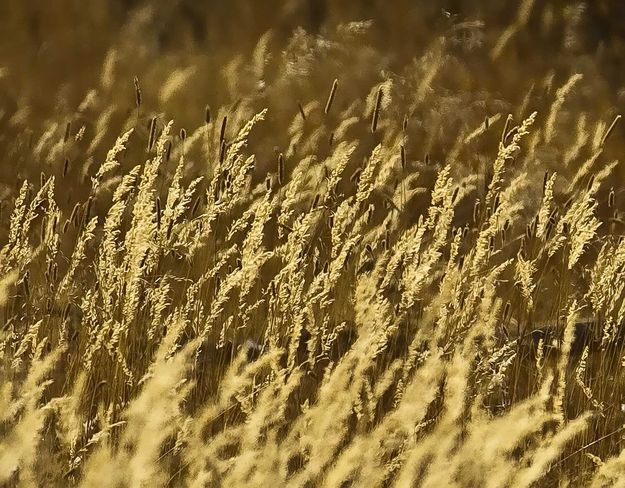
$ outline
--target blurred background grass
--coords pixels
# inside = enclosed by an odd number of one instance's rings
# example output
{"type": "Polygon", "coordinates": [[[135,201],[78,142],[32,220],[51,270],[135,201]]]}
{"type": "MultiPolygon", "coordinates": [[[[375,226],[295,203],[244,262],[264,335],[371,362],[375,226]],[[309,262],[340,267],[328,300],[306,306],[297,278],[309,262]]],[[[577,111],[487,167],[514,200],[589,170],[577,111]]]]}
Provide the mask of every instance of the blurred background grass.
{"type": "MultiPolygon", "coordinates": [[[[213,120],[230,113],[229,130],[236,130],[235,112],[239,121],[268,106],[267,122],[254,133],[250,142],[261,170],[273,166],[277,151],[285,151],[290,141],[289,129],[298,113],[298,104],[324,103],[334,77],[340,80],[334,124],[360,108],[376,84],[393,79],[393,94],[384,115],[398,124],[408,115],[411,138],[406,150],[413,161],[419,162],[428,154],[437,167],[448,157],[459,134],[472,132],[488,115],[513,113],[517,122],[534,110],[544,119],[558,89],[575,73],[584,74],[558,118],[559,136],[537,152],[536,168],[556,170],[567,179],[561,160],[582,113],[607,124],[622,110],[625,97],[620,69],[625,51],[625,4],[617,0],[578,1],[540,0],[454,0],[422,2],[403,0],[299,0],[251,2],[246,0],[220,2],[115,0],[84,3],[77,0],[57,0],[45,3],[32,0],[4,0],[0,5],[0,200],[11,200],[22,179],[38,180],[40,173],[61,175],[66,157],[72,163],[65,181],[71,192],[80,193],[89,183],[89,176],[121,132],[133,126],[144,139],[151,118],[175,119],[176,127],[196,128],[204,122],[206,105],[212,107],[213,120]],[[427,67],[439,55],[443,63],[429,83],[422,103],[409,105],[419,81],[428,78],[427,67]],[[83,129],[81,140],[53,151],[53,142],[63,138],[68,122],[73,139],[83,129]],[[139,79],[143,103],[136,113],[134,77],[139,79]]],[[[467,171],[477,173],[490,159],[497,135],[492,134],[465,156],[467,171]]],[[[602,156],[607,161],[618,158],[625,148],[625,124],[619,124],[602,156]]],[[[364,125],[352,128],[350,135],[361,140],[362,157],[377,143],[364,125]]],[[[126,152],[129,166],[146,155],[132,140],[126,152]]],[[[329,148],[317,147],[314,154],[321,160],[329,148]]],[[[615,179],[625,176],[617,167],[615,179]]]]}
{"type": "Polygon", "coordinates": [[[601,44],[606,60],[622,51],[625,5],[617,0],[577,1],[550,0],[518,1],[495,1],[439,0],[430,2],[366,0],[298,0],[254,2],[235,0],[230,2],[177,0],[169,2],[161,1],[115,0],[84,3],[77,0],[57,0],[50,2],[6,0],[1,5],[3,35],[1,45],[3,59],[19,71],[19,76],[38,74],[62,81],[64,70],[71,70],[75,76],[94,76],[93,68],[100,65],[108,48],[132,37],[129,26],[133,18],[142,17],[143,34],[143,47],[150,45],[165,54],[200,53],[218,56],[249,50],[265,30],[272,29],[283,39],[290,36],[294,28],[301,27],[312,33],[321,34],[344,22],[371,19],[376,21],[369,40],[377,48],[385,51],[398,61],[409,57],[435,34],[440,34],[457,21],[480,20],[485,23],[486,42],[514,20],[520,7],[526,7],[529,12],[526,25],[508,54],[531,65],[551,65],[555,53],[565,61],[576,55],[594,55],[601,44]]]}
{"type": "MultiPolygon", "coordinates": [[[[224,96],[216,72],[237,54],[249,54],[265,32],[272,30],[272,52],[282,52],[297,27],[332,39],[338,25],[357,20],[374,20],[360,48],[372,48],[383,58],[386,69],[397,71],[421,52],[437,36],[446,35],[452,50],[466,65],[468,71],[463,88],[467,90],[485,90],[512,103],[519,102],[532,81],[543,78],[550,69],[563,77],[576,70],[593,76],[593,100],[599,109],[611,107],[622,93],[619,69],[624,47],[625,4],[617,0],[599,0],[590,2],[549,0],[517,1],[486,0],[478,2],[463,0],[419,2],[404,0],[385,1],[379,0],[335,1],[319,0],[196,2],[190,0],[162,1],[116,0],[85,3],[77,0],[57,0],[45,3],[29,0],[5,0],[0,5],[0,57],[3,67],[1,94],[5,120],[26,100],[37,119],[52,110],[71,113],[79,105],[86,90],[98,85],[103,62],[111,48],[119,48],[126,58],[118,70],[119,76],[131,81],[134,74],[158,84],[157,68],[167,60],[171,65],[187,63],[198,58],[210,69],[196,80],[191,80],[188,91],[196,91],[198,97],[207,100],[224,96]],[[527,11],[526,19],[501,54],[503,62],[493,62],[492,51],[501,35],[519,16],[519,10],[527,11]]],[[[129,81],[125,90],[116,94],[132,103],[132,85],[129,81]]],[[[193,106],[167,107],[192,112],[193,106]]],[[[147,83],[145,89],[148,100],[152,91],[147,83]]],[[[326,72],[325,77],[329,80],[336,73],[326,72]]],[[[351,77],[359,74],[347,70],[351,77]]],[[[201,113],[203,103],[195,109],[201,113]]]]}

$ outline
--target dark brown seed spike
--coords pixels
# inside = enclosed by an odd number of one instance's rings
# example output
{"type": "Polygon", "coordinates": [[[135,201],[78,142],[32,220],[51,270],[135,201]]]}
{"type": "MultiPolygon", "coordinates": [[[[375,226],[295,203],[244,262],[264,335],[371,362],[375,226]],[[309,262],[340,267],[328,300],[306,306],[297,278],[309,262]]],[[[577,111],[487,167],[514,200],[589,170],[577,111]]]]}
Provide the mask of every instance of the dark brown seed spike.
{"type": "Polygon", "coordinates": [[[220,132],[220,143],[223,143],[225,139],[226,130],[227,126],[227,122],[228,120],[227,116],[224,116],[223,118],[221,127],[220,132]]]}
{"type": "Polygon", "coordinates": [[[508,317],[511,309],[511,305],[510,301],[507,301],[505,305],[504,310],[503,316],[504,320],[507,320],[508,317]]]}
{"type": "Polygon", "coordinates": [[[306,115],[303,107],[300,102],[297,102],[298,107],[299,111],[299,112],[301,116],[304,121],[306,120],[306,115]]]}
{"type": "Polygon", "coordinates": [[[221,141],[219,159],[220,163],[223,163],[225,158],[226,149],[226,145],[224,140],[221,141]]]}
{"type": "Polygon", "coordinates": [[[68,141],[70,136],[71,126],[71,121],[67,121],[66,125],[63,142],[65,145],[68,141]]]}
{"type": "Polygon", "coordinates": [[[156,125],[156,117],[152,117],[150,121],[149,132],[148,143],[147,148],[148,152],[152,150],[154,143],[155,139],[156,125]]]}
{"type": "Polygon", "coordinates": [[[170,161],[171,155],[172,144],[171,141],[167,141],[166,152],[165,157],[165,161],[166,163],[170,161]]]}
{"type": "Polygon", "coordinates": [[[136,107],[138,108],[141,106],[142,102],[142,95],[139,83],[139,79],[136,75],[134,78],[135,95],[136,107]]]}
{"type": "Polygon", "coordinates": [[[278,156],[278,183],[283,186],[285,174],[284,157],[282,153],[281,152],[278,156]]]}
{"type": "Polygon", "coordinates": [[[90,217],[90,215],[93,203],[93,196],[90,196],[87,201],[86,204],[85,208],[84,221],[85,225],[87,223],[90,217]]]}
{"type": "Polygon", "coordinates": [[[312,205],[312,209],[314,209],[318,206],[320,199],[320,195],[321,194],[317,193],[314,198],[312,205]]]}

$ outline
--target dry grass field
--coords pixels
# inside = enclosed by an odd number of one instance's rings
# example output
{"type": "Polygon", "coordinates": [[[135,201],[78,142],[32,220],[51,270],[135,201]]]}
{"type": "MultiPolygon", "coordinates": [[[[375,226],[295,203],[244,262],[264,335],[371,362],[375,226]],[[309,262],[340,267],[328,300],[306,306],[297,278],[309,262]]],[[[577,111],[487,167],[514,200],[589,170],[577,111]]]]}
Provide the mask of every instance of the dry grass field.
{"type": "Polygon", "coordinates": [[[625,8],[619,0],[467,0],[420,2],[406,0],[162,1],[2,0],[0,12],[0,487],[486,487],[625,486],[625,173],[619,163],[625,149],[624,103],[625,8]]]}

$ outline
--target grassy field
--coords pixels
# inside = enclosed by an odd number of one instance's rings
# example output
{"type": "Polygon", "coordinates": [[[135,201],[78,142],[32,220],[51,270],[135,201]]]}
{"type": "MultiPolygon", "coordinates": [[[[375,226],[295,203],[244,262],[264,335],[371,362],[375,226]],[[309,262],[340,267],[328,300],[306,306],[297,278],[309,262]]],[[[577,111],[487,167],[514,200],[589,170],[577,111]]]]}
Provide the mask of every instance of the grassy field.
{"type": "Polygon", "coordinates": [[[218,2],[115,0],[104,2],[4,0],[0,10],[0,487],[442,487],[625,486],[625,195],[619,158],[625,149],[625,123],[620,120],[625,94],[619,67],[625,53],[625,10],[619,1],[573,2],[552,0],[415,2],[406,0],[218,2]]]}

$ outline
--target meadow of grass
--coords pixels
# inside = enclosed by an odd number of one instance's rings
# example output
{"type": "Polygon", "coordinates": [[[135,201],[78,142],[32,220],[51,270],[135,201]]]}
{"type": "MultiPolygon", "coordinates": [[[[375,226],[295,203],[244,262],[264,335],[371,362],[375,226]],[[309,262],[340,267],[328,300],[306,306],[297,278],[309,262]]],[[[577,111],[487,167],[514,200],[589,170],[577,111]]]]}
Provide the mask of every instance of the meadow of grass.
{"type": "Polygon", "coordinates": [[[613,64],[625,54],[619,32],[619,2],[500,1],[468,2],[254,2],[235,0],[225,3],[112,1],[104,2],[6,0],[0,8],[0,456],[0,486],[162,487],[438,487],[625,486],[625,229],[622,172],[618,164],[625,128],[619,114],[624,94],[613,64]]]}

